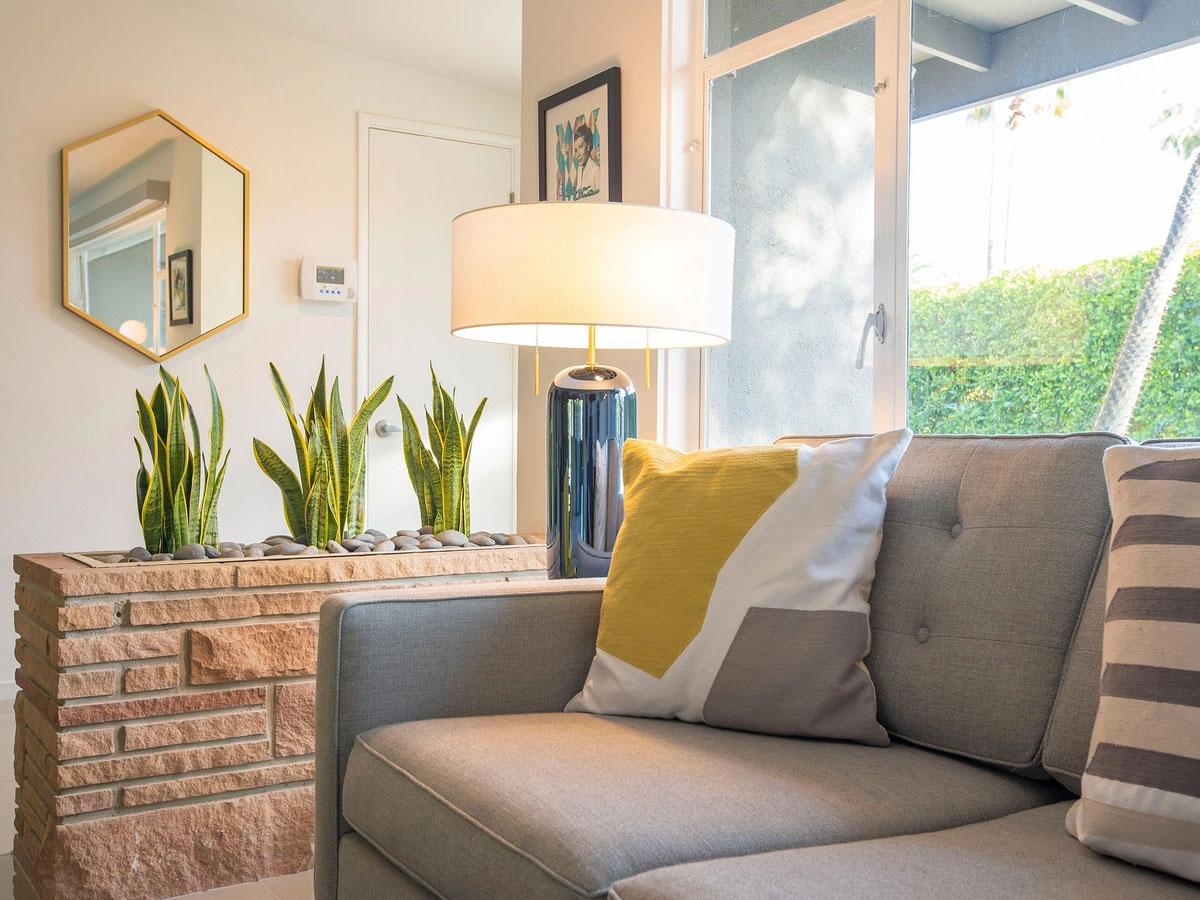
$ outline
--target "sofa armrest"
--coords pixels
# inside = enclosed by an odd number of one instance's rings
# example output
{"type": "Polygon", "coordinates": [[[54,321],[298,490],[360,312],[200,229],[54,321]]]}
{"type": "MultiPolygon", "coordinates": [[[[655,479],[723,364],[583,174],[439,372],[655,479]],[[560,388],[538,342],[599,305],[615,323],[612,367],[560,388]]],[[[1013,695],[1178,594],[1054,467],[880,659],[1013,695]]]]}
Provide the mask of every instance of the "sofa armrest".
{"type": "Polygon", "coordinates": [[[561,710],[582,686],[594,653],[604,579],[450,585],[334,595],[321,606],[317,676],[316,897],[320,900],[336,899],[338,841],[349,828],[341,814],[341,788],[349,753],[357,734],[378,726],[416,719],[561,710]]]}

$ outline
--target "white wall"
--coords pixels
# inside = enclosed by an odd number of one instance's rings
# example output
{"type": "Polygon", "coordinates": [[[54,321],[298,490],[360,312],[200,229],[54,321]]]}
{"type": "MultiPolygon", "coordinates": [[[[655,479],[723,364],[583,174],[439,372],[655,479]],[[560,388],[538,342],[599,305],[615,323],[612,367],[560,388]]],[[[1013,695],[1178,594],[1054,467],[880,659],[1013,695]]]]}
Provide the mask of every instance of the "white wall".
{"type": "MultiPolygon", "coordinates": [[[[662,206],[666,186],[662,175],[664,97],[665,11],[670,0],[610,0],[583,18],[551,0],[523,0],[521,127],[522,145],[521,200],[538,200],[538,136],[537,107],[539,100],[614,65],[621,66],[623,201],[662,206]]],[[[545,388],[560,369],[585,361],[583,351],[550,350],[541,352],[541,397],[533,397],[533,350],[524,347],[520,352],[517,529],[524,531],[545,531],[545,388]]],[[[639,352],[599,352],[598,359],[623,368],[634,380],[638,391],[639,437],[655,438],[657,391],[644,388],[644,355],[639,352]]]]}
{"type": "MultiPolygon", "coordinates": [[[[208,427],[202,365],[207,363],[222,393],[232,457],[219,510],[225,538],[258,538],[283,528],[279,492],[256,467],[249,447],[252,434],[289,454],[290,441],[266,371],[268,359],[278,363],[294,392],[304,395],[325,353],[330,370],[351,382],[355,364],[353,308],[299,304],[296,285],[299,258],[310,251],[352,256],[356,250],[356,114],[361,110],[510,134],[518,127],[519,98],[441,79],[241,24],[161,0],[3,0],[0,65],[0,268],[5,274],[0,302],[0,383],[4,387],[0,431],[0,555],[56,550],[123,549],[141,542],[134,497],[136,415],[132,392],[153,388],[156,368],[142,357],[60,306],[60,147],[152,109],[160,107],[250,170],[250,318],[167,361],[199,408],[202,430],[208,427]]],[[[12,690],[12,661],[0,662],[0,693],[12,690]]],[[[0,619],[0,645],[12,647],[11,615],[0,619]]],[[[14,576],[0,577],[0,593],[11,599],[14,576]]]]}
{"type": "Polygon", "coordinates": [[[243,243],[237,229],[230,224],[240,222],[243,212],[243,178],[240,172],[205,148],[201,155],[200,239],[197,245],[203,251],[199,261],[200,283],[204,285],[204,300],[194,311],[200,329],[207,331],[220,326],[242,312],[243,286],[243,243]]]}

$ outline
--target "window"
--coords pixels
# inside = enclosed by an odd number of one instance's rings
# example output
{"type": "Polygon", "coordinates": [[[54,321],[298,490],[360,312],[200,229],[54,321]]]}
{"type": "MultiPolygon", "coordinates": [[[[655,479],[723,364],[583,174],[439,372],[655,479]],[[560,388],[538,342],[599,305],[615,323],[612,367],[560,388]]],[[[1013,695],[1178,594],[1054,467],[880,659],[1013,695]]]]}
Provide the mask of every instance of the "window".
{"type": "Polygon", "coordinates": [[[995,99],[926,116],[912,124],[909,421],[915,432],[1070,432],[1097,428],[1144,438],[1200,435],[1200,245],[1188,242],[1185,182],[1198,190],[1195,154],[1186,151],[1200,140],[1200,45],[1191,45],[1008,93],[995,99]],[[1163,243],[1173,226],[1176,232],[1166,252],[1163,243]],[[1129,332],[1135,311],[1142,329],[1129,332]]]}
{"type": "Polygon", "coordinates": [[[903,91],[894,74],[899,67],[894,2],[851,1],[829,7],[771,32],[762,27],[779,13],[775,4],[740,4],[734,20],[755,38],[706,59],[708,141],[706,198],[709,211],[732,222],[736,230],[733,343],[704,353],[704,441],[709,445],[763,443],[783,433],[833,433],[878,430],[893,425],[898,356],[874,341],[857,365],[856,353],[864,323],[881,303],[892,309],[904,269],[884,235],[894,231],[900,184],[894,169],[903,154],[894,110],[903,91]]]}
{"type": "Polygon", "coordinates": [[[1142,437],[1200,433],[1200,226],[1189,233],[1185,183],[1200,193],[1200,48],[1200,20],[1181,3],[1147,3],[1138,21],[1101,2],[1085,7],[1053,1],[928,0],[910,7],[895,0],[804,0],[707,0],[706,51],[698,81],[706,99],[704,206],[737,227],[733,343],[704,353],[701,379],[702,440],[710,445],[764,442],[786,432],[829,433],[878,430],[907,422],[918,432],[1054,432],[1104,427],[1142,437]]]}
{"type": "Polygon", "coordinates": [[[167,273],[166,242],[166,207],[100,231],[71,245],[68,264],[69,294],[71,304],[104,322],[120,322],[122,335],[158,352],[166,346],[166,295],[167,273]]]}

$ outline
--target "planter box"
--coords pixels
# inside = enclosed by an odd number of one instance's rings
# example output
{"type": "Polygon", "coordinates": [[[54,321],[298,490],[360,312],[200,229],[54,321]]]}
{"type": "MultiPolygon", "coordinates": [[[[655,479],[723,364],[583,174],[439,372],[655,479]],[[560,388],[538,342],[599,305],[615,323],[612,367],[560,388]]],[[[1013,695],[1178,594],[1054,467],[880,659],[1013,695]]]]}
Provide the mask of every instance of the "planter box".
{"type": "Polygon", "coordinates": [[[545,545],[477,549],[96,567],[59,553],[15,556],[18,693],[15,705],[16,836],[13,849],[15,898],[152,900],[305,870],[312,866],[315,684],[318,609],[333,593],[443,582],[545,577],[545,545]]]}

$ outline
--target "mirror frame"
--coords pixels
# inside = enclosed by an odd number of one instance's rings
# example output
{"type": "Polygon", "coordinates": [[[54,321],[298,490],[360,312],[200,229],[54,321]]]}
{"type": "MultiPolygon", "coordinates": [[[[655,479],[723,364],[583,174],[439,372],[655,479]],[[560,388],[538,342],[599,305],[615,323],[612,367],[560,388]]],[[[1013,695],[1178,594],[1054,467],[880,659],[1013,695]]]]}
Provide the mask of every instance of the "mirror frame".
{"type": "Polygon", "coordinates": [[[155,362],[163,361],[248,317],[249,307],[249,174],[247,169],[160,109],[156,109],[64,147],[61,152],[62,218],[61,268],[62,284],[62,303],[64,307],[155,362]],[[218,326],[162,354],[158,354],[128,338],[106,323],[70,303],[69,264],[69,153],[74,150],[156,117],[163,119],[241,173],[243,182],[242,226],[243,230],[242,279],[243,296],[241,313],[218,326]]]}

